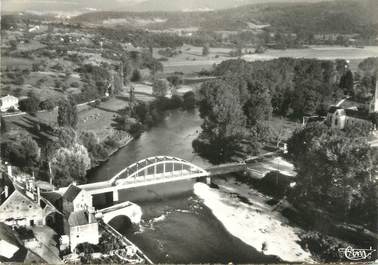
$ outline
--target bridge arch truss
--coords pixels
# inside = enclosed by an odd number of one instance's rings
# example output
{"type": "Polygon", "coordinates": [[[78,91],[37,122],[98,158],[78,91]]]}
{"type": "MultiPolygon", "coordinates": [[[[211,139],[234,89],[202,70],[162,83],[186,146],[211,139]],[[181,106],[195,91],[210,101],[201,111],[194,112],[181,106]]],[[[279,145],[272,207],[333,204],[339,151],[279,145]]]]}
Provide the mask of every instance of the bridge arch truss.
{"type": "Polygon", "coordinates": [[[120,186],[144,182],[164,181],[164,180],[168,181],[171,179],[186,179],[198,177],[209,176],[209,172],[185,160],[176,157],[166,156],[157,156],[153,157],[150,157],[139,161],[127,167],[114,176],[110,181],[113,186],[120,186]]]}

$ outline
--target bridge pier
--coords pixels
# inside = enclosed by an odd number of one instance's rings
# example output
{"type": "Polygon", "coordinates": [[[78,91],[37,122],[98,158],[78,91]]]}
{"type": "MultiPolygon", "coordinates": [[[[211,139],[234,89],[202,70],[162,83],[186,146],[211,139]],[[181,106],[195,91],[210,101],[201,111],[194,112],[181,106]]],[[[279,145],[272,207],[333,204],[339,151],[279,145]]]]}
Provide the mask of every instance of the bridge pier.
{"type": "Polygon", "coordinates": [[[113,192],[113,202],[118,202],[119,200],[119,191],[115,189],[113,192]]]}

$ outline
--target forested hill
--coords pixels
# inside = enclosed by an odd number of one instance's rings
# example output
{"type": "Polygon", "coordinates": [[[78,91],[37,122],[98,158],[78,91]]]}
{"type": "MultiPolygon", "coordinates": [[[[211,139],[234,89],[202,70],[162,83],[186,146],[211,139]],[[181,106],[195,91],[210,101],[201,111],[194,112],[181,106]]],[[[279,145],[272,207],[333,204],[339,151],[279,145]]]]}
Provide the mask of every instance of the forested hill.
{"type": "Polygon", "coordinates": [[[236,30],[247,29],[251,27],[251,23],[256,24],[269,24],[276,30],[282,30],[290,32],[335,33],[352,33],[375,30],[378,28],[378,0],[337,0],[335,1],[312,3],[275,3],[251,5],[225,10],[204,12],[96,12],[83,14],[72,19],[74,22],[102,24],[112,25],[113,22],[131,26],[138,26],[142,28],[152,28],[159,29],[193,27],[198,27],[203,30],[236,30]]]}

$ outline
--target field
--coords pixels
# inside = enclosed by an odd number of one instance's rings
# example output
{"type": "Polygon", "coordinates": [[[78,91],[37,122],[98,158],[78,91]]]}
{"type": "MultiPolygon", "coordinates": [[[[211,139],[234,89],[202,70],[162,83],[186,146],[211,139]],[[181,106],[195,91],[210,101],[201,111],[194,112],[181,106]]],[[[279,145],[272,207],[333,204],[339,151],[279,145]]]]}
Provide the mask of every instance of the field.
{"type": "MultiPolygon", "coordinates": [[[[322,46],[310,46],[309,48],[301,49],[272,50],[268,50],[263,54],[251,54],[243,55],[242,58],[248,61],[270,60],[281,57],[304,58],[314,58],[326,60],[333,60],[342,58],[348,60],[350,60],[351,70],[355,71],[359,63],[364,59],[370,57],[378,57],[378,46],[368,46],[364,48],[344,47],[322,46]]],[[[235,58],[236,57],[230,57],[229,53],[232,49],[222,48],[210,48],[210,54],[207,56],[202,56],[202,47],[198,47],[185,45],[180,49],[182,53],[174,57],[168,58],[168,61],[162,62],[166,73],[181,72],[185,74],[190,74],[194,72],[198,72],[204,69],[208,70],[212,68],[214,64],[218,64],[222,61],[235,58]]],[[[158,58],[161,57],[156,50],[154,55],[158,58]]]]}
{"type": "MultiPolygon", "coordinates": [[[[185,74],[190,74],[201,71],[203,69],[209,70],[213,65],[213,64],[217,64],[225,60],[231,59],[229,52],[233,49],[225,48],[210,48],[210,53],[206,56],[202,56],[202,47],[197,47],[189,45],[185,45],[180,49],[181,53],[175,56],[168,58],[168,61],[162,61],[166,73],[181,72],[185,74]]],[[[163,57],[157,53],[159,49],[155,49],[154,55],[157,59],[163,57]]]]}
{"type": "MultiPolygon", "coordinates": [[[[112,98],[96,107],[92,107],[87,105],[83,105],[78,107],[79,120],[78,125],[78,131],[94,131],[102,141],[104,139],[114,131],[113,124],[113,118],[117,115],[117,111],[124,108],[128,105],[127,100],[121,97],[116,98],[112,98]]],[[[31,134],[37,139],[42,140],[49,137],[49,132],[43,129],[43,124],[47,124],[53,127],[57,126],[57,108],[53,111],[49,112],[40,112],[33,116],[28,114],[20,116],[9,117],[5,118],[8,126],[14,134],[18,133],[25,130],[31,134]],[[40,124],[40,129],[35,125],[40,124]]]]}

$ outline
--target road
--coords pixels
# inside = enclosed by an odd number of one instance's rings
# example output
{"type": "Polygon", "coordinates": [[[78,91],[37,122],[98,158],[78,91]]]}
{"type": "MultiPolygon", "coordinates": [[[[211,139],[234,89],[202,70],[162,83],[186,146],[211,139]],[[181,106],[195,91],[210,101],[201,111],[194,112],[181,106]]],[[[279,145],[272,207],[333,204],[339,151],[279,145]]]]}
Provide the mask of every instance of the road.
{"type": "Polygon", "coordinates": [[[263,178],[266,174],[272,171],[278,171],[282,174],[293,177],[296,176],[294,165],[290,163],[280,156],[275,156],[273,157],[269,157],[258,159],[257,159],[252,162],[247,163],[248,172],[252,174],[252,176],[253,176],[259,179],[263,178]]]}

